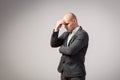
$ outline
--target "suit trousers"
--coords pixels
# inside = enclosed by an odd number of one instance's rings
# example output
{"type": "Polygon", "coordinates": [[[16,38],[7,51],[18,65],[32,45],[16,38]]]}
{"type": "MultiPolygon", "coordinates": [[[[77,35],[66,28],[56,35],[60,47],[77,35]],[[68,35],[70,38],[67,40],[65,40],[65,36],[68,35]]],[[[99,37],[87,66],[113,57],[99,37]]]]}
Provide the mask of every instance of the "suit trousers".
{"type": "Polygon", "coordinates": [[[61,80],[85,80],[85,76],[77,77],[65,77],[61,72],[61,80]]]}

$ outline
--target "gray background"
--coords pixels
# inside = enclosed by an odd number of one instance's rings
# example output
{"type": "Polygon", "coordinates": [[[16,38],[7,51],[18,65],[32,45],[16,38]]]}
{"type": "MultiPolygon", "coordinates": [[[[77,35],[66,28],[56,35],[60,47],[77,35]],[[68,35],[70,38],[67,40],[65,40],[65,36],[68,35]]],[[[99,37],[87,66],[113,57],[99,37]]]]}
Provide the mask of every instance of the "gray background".
{"type": "MultiPolygon", "coordinates": [[[[78,19],[79,25],[81,25],[89,34],[90,38],[88,50],[86,56],[86,64],[85,62],[87,73],[87,77],[86,75],[87,80],[120,80],[120,64],[119,60],[120,54],[120,35],[119,37],[120,31],[120,1],[118,0],[0,0],[0,80],[60,80],[60,75],[57,71],[57,66],[58,66],[61,54],[60,55],[57,48],[54,49],[50,47],[50,37],[55,26],[57,21],[61,19],[65,13],[70,12],[71,12],[75,13],[78,19]]],[[[63,27],[60,33],[60,34],[65,30],[63,27]]]]}

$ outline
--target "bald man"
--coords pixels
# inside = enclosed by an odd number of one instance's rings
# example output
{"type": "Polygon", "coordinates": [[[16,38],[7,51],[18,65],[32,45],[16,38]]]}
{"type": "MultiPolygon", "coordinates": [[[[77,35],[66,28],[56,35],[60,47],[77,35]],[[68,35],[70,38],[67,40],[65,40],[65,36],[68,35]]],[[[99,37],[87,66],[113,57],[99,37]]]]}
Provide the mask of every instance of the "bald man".
{"type": "Polygon", "coordinates": [[[86,72],[84,62],[85,64],[85,56],[88,46],[89,37],[86,31],[82,29],[82,27],[78,25],[77,19],[75,15],[72,13],[69,13],[65,14],[62,20],[58,21],[56,26],[53,31],[53,33],[51,37],[51,47],[60,47],[59,50],[60,53],[62,54],[60,64],[59,62],[58,70],[61,74],[61,80],[85,80],[86,72]],[[61,28],[63,24],[66,30],[62,35],[58,37],[59,31],[61,28]]]}

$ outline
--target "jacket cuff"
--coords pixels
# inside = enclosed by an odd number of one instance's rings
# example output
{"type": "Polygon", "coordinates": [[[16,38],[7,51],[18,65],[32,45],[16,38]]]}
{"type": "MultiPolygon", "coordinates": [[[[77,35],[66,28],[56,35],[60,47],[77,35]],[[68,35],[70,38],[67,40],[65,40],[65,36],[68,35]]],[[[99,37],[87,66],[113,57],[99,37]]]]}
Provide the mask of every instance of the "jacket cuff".
{"type": "Polygon", "coordinates": [[[55,32],[54,28],[53,31],[52,37],[53,35],[53,37],[57,37],[59,32],[60,31],[55,32]]]}

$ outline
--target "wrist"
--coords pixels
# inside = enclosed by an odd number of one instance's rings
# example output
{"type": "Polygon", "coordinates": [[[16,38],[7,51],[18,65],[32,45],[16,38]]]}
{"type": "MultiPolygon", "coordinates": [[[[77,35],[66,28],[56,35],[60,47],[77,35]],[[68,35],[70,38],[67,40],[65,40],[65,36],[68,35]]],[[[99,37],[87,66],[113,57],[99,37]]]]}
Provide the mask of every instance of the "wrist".
{"type": "Polygon", "coordinates": [[[54,32],[57,32],[60,31],[56,28],[55,27],[54,32]]]}

